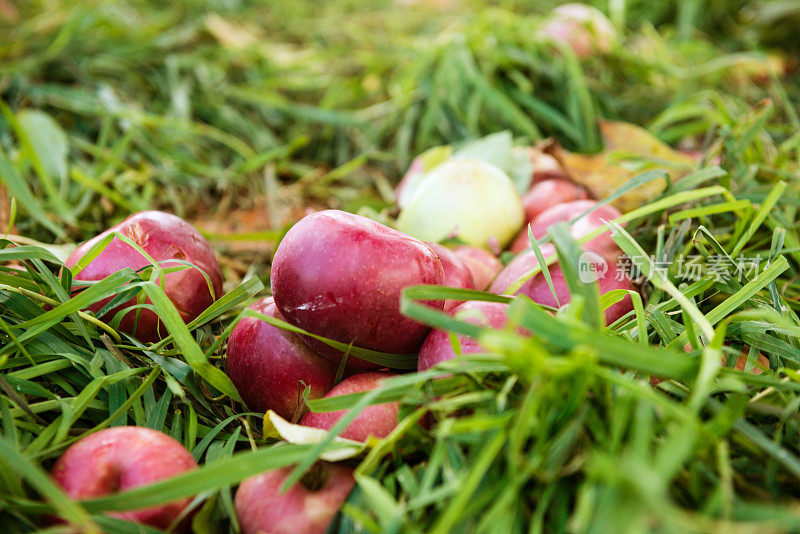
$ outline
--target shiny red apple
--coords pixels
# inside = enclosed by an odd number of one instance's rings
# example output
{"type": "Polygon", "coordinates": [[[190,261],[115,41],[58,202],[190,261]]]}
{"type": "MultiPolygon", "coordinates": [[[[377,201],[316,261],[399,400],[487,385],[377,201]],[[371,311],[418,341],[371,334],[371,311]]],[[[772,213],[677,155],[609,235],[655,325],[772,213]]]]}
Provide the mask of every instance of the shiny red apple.
{"type": "MultiPolygon", "coordinates": [[[[81,439],[66,450],[52,469],[52,477],[71,499],[86,499],[108,495],[146,485],[181,474],[197,467],[195,459],[181,444],[166,434],[148,428],[127,426],[122,426],[102,430],[81,439]]],[[[169,527],[190,502],[192,498],[183,498],[173,502],[144,509],[121,512],[107,512],[110,516],[162,529],[169,527]]]]}
{"type": "MultiPolygon", "coordinates": [[[[402,315],[399,310],[402,288],[422,284],[445,285],[445,274],[441,262],[434,252],[423,242],[364,217],[336,210],[325,210],[306,216],[288,232],[278,247],[273,260],[271,275],[271,284],[276,305],[287,321],[312,333],[347,344],[389,353],[416,353],[428,332],[428,327],[402,315]]],[[[338,362],[342,354],[317,340],[308,339],[309,345],[321,355],[338,362]]],[[[376,368],[371,364],[351,357],[348,362],[349,368],[376,368]]],[[[432,301],[429,305],[442,310],[443,301],[432,301]]]]}
{"type": "MultiPolygon", "coordinates": [[[[579,260],[580,275],[586,277],[585,282],[597,281],[600,295],[618,289],[633,290],[633,284],[628,274],[622,266],[593,251],[586,250],[579,260]]],[[[571,296],[563,271],[558,263],[550,265],[549,270],[557,301],[550,289],[544,276],[540,272],[524,283],[514,294],[524,294],[537,303],[556,308],[570,302],[571,296]]],[[[504,294],[511,285],[529,271],[540,265],[533,250],[527,250],[519,255],[502,270],[489,289],[491,293],[504,294]]],[[[612,305],[605,310],[606,323],[610,324],[632,310],[633,306],[630,296],[625,296],[623,300],[612,305]]],[[[548,243],[541,246],[541,251],[545,259],[555,253],[554,246],[548,243]]]]}
{"type": "MultiPolygon", "coordinates": [[[[490,327],[497,329],[505,327],[508,321],[504,311],[508,308],[508,304],[482,301],[467,301],[452,310],[452,314],[457,318],[478,326],[490,327]]],[[[420,351],[418,363],[418,371],[423,371],[442,361],[455,358],[456,354],[451,343],[449,333],[439,330],[432,330],[426,339],[420,351]]],[[[458,335],[462,355],[466,354],[484,352],[483,348],[476,339],[466,336],[458,335]]]]}
{"type": "Polygon", "coordinates": [[[340,465],[320,461],[301,480],[285,492],[281,492],[281,487],[292,471],[292,466],[269,471],[244,480],[239,487],[234,500],[237,517],[243,534],[324,534],[355,485],[352,468],[340,465]]]}
{"type": "MultiPolygon", "coordinates": [[[[193,320],[222,294],[222,274],[216,257],[209,244],[195,228],[177,216],[157,211],[143,211],[135,214],[81,245],[64,262],[70,269],[97,243],[110,233],[116,232],[129,238],[161,265],[164,269],[182,266],[176,260],[188,261],[195,266],[165,274],[163,289],[186,323],[193,320]],[[209,289],[206,275],[210,281],[213,292],[209,289]]],[[[125,268],[137,270],[150,265],[149,260],[137,250],[118,238],[114,238],[99,255],[75,276],[74,281],[96,281],[101,280],[125,268]]],[[[141,308],[138,322],[135,326],[137,311],[132,310],[123,316],[120,325],[120,330],[130,333],[142,341],[151,342],[159,339],[168,333],[154,311],[141,308]]],[[[137,303],[133,298],[104,315],[103,320],[110,320],[120,311],[137,303]]],[[[110,301],[110,297],[89,306],[96,313],[110,301]]]]}
{"type": "MultiPolygon", "coordinates": [[[[339,435],[342,437],[357,441],[366,441],[370,435],[379,438],[384,438],[395,428],[398,422],[399,402],[394,402],[367,406],[339,435]]],[[[385,372],[367,372],[350,376],[346,378],[332,389],[324,398],[330,398],[350,394],[374,390],[379,387],[384,380],[396,375],[385,372]]],[[[341,410],[332,412],[308,412],[301,420],[300,425],[330,430],[349,410],[341,410]]]]}
{"type": "MultiPolygon", "coordinates": [[[[235,327],[228,341],[227,373],[250,410],[261,412],[271,409],[289,421],[301,414],[305,406],[301,395],[306,386],[311,387],[310,398],[319,398],[326,394],[334,385],[337,367],[333,362],[316,354],[294,333],[271,325],[255,317],[245,317],[235,327]]],[[[251,309],[267,316],[283,320],[271,296],[252,304],[251,309]]]]}

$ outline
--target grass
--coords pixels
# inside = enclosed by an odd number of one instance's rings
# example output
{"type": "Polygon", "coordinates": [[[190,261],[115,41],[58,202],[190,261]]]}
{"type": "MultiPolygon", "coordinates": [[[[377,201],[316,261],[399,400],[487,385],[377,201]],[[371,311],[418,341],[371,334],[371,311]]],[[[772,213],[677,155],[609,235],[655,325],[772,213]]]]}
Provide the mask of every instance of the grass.
{"type": "MultiPolygon", "coordinates": [[[[142,532],[101,514],[194,495],[196,532],[237,532],[231,497],[239,480],[274,466],[295,465],[295,478],[338,444],[293,445],[264,436],[262,416],[245,410],[224,374],[225,340],[251,300],[265,293],[266,257],[300,206],[321,204],[391,216],[391,187],[415,154],[433,146],[509,129],[521,145],[554,135],[568,150],[599,151],[596,117],[642,123],[663,141],[703,150],[707,164],[627,216],[614,237],[643,273],[642,298],[633,312],[605,330],[594,325],[607,299],[576,278],[576,245],[562,228],[551,233],[571,283],[574,304],[554,317],[525,299],[513,300],[512,323],[537,334],[526,338],[513,329],[484,332],[415,303],[430,298],[465,298],[466,294],[441,289],[409,288],[403,302],[404,313],[433,326],[480,337],[490,353],[449,362],[433,371],[400,375],[375,392],[353,398],[356,408],[381,400],[401,400],[403,421],[386,441],[346,461],[357,467],[358,485],[330,532],[440,532],[799,531],[800,286],[798,74],[764,78],[745,67],[775,48],[791,62],[799,50],[784,28],[800,14],[791,3],[718,2],[609,2],[613,22],[625,29],[624,44],[605,57],[576,61],[534,41],[532,28],[550,3],[470,1],[458,8],[400,8],[387,1],[174,3],[126,2],[24,2],[0,30],[0,177],[9,197],[11,233],[0,245],[0,531],[33,532],[54,512],[86,531],[142,532]],[[73,242],[93,235],[134,210],[161,208],[193,219],[242,268],[226,262],[226,296],[186,326],[156,284],[158,269],[120,272],[73,297],[61,261],[73,242]],[[75,503],[45,476],[54,459],[86,433],[123,423],[161,429],[182,442],[203,466],[196,472],[117,495],[75,503]],[[145,345],[82,312],[88,304],[119,292],[121,282],[141,287],[164,317],[170,339],[145,345]],[[731,369],[743,346],[768,357],[771,370],[760,375],[731,369]],[[251,227],[217,232],[204,224],[252,209],[260,216],[251,227]],[[706,267],[695,280],[684,279],[680,259],[696,255],[706,267]],[[722,257],[758,258],[757,266],[744,274],[722,257]],[[416,423],[430,413],[436,422],[428,429],[416,423]],[[245,254],[233,245],[251,243],[245,254]]],[[[336,400],[309,401],[314,411],[337,410],[336,400]]],[[[359,357],[387,358],[404,365],[408,357],[363,353],[359,357]]]]}

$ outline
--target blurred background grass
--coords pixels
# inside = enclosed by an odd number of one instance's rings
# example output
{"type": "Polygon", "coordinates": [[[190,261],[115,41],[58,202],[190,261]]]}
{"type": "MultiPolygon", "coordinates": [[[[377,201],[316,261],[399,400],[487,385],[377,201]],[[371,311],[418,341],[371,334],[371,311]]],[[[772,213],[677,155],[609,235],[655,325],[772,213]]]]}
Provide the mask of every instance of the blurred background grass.
{"type": "MultiPolygon", "coordinates": [[[[413,155],[434,145],[509,129],[524,143],[553,135],[570,150],[598,151],[595,117],[622,119],[645,125],[665,141],[700,149],[703,135],[767,97],[778,104],[767,125],[780,141],[796,133],[798,39],[792,30],[800,25],[800,4],[794,1],[734,0],[611,0],[592,3],[608,14],[622,36],[620,45],[606,56],[572,62],[535,38],[535,27],[558,2],[457,0],[191,1],[163,3],[140,0],[91,1],[0,0],[0,97],[5,104],[0,121],[0,147],[17,178],[31,193],[27,203],[14,189],[19,209],[15,232],[47,242],[67,242],[88,237],[131,212],[153,206],[190,218],[208,233],[236,234],[243,240],[275,237],[268,232],[296,218],[304,205],[324,204],[355,211],[364,206],[380,209],[391,204],[390,184],[399,178],[413,155]],[[765,65],[771,65],[785,83],[777,84],[765,65]],[[31,216],[34,210],[46,215],[53,225],[31,216]]],[[[8,183],[12,170],[5,168],[0,178],[8,183]]]]}

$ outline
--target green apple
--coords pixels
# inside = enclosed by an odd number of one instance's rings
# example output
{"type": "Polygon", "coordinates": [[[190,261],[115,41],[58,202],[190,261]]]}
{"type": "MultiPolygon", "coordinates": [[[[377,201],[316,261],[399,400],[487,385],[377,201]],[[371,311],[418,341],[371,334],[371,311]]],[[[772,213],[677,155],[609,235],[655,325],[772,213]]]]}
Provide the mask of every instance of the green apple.
{"type": "Polygon", "coordinates": [[[520,197],[508,175],[495,165],[484,161],[465,159],[451,159],[437,166],[425,176],[398,217],[398,230],[426,241],[440,241],[447,238],[458,238],[468,244],[490,249],[501,249],[513,238],[524,222],[524,213],[520,197]]]}

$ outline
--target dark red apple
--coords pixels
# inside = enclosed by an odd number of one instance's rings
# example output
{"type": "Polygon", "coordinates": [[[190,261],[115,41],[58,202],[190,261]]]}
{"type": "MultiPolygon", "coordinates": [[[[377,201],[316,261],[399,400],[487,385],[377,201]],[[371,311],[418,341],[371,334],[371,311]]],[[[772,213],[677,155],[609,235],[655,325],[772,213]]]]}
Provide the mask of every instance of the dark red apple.
{"type": "MultiPolygon", "coordinates": [[[[556,205],[539,214],[530,224],[532,233],[537,240],[544,238],[550,227],[559,222],[568,222],[598,204],[592,200],[577,200],[556,205]]],[[[577,240],[606,225],[604,221],[614,220],[622,215],[615,207],[603,205],[577,221],[570,226],[570,232],[573,238],[577,240]]],[[[619,254],[618,247],[612,238],[609,231],[582,245],[584,248],[595,251],[609,258],[616,258],[619,254]]],[[[517,238],[512,248],[512,252],[519,252],[531,247],[526,228],[517,238]]]]}
{"type": "MultiPolygon", "coordinates": [[[[150,484],[196,468],[197,464],[192,455],[178,442],[168,435],[148,428],[125,426],[106,429],[87,436],[68,448],[53,467],[52,476],[71,499],[87,499],[111,494],[150,484]]],[[[108,512],[109,516],[158,528],[165,529],[177,518],[190,502],[192,498],[184,498],[170,503],[144,509],[121,512],[108,512]]]]}
{"type": "Polygon", "coordinates": [[[454,248],[453,253],[460,257],[471,273],[474,283],[476,289],[482,290],[486,289],[503,267],[499,260],[495,256],[485,249],[468,245],[463,245],[454,248]]]}
{"type": "MultiPolygon", "coordinates": [[[[399,402],[390,402],[369,406],[364,409],[345,430],[340,433],[341,437],[364,442],[371,435],[377,438],[384,438],[395,428],[398,422],[399,402]]],[[[391,373],[381,372],[367,372],[350,376],[346,378],[332,389],[324,398],[328,398],[374,390],[388,377],[396,376],[391,373]]],[[[300,425],[330,430],[338,420],[346,414],[347,410],[333,412],[307,413],[301,420],[300,425]]]]}
{"type": "MultiPolygon", "coordinates": [[[[453,309],[452,314],[457,318],[478,326],[486,326],[497,329],[502,328],[508,323],[505,313],[508,304],[482,301],[467,301],[453,309]]],[[[418,363],[418,371],[423,371],[442,361],[455,358],[456,354],[452,346],[448,332],[433,329],[424,342],[420,351],[418,363]]],[[[458,335],[462,354],[478,353],[484,350],[477,340],[466,336],[458,335]]]]}
{"type": "MultiPolygon", "coordinates": [[[[462,259],[451,250],[443,245],[431,242],[427,244],[437,255],[442,264],[445,275],[445,286],[453,288],[474,289],[475,285],[470,271],[462,259]]],[[[462,301],[447,299],[444,304],[443,310],[448,311],[459,305],[462,301]]]]}
{"type": "Polygon", "coordinates": [[[355,485],[352,469],[345,466],[324,462],[319,462],[301,480],[284,493],[281,492],[281,487],[292,471],[292,466],[269,471],[244,480],[239,487],[234,502],[237,516],[243,534],[324,534],[355,485]]]}
{"type": "MultiPolygon", "coordinates": [[[[165,268],[180,266],[174,260],[190,261],[196,268],[189,268],[166,274],[163,289],[186,323],[193,320],[222,294],[222,274],[216,257],[209,244],[195,228],[177,216],[157,211],[146,211],[137,213],[81,245],[64,262],[70,269],[99,241],[114,231],[129,238],[165,268]],[[213,288],[213,295],[203,274],[207,274],[213,288]]],[[[139,269],[151,264],[139,251],[115,237],[102,252],[74,278],[78,281],[94,281],[101,280],[124,268],[139,269]]],[[[138,324],[134,330],[137,311],[128,312],[121,320],[120,329],[146,342],[156,341],[168,333],[153,310],[141,309],[138,324]]],[[[119,311],[137,303],[134,298],[105,314],[104,319],[109,320],[119,311]]],[[[89,307],[96,313],[112,299],[107,298],[89,307]]]]}
{"type": "MultiPolygon", "coordinates": [[[[617,264],[592,251],[587,250],[582,255],[579,264],[581,278],[586,277],[585,282],[597,281],[601,295],[607,292],[618,289],[633,290],[633,285],[628,273],[617,264]]],[[[523,294],[538,303],[552,307],[562,306],[570,301],[571,295],[561,267],[556,263],[548,268],[558,301],[554,298],[544,276],[540,273],[524,283],[514,294],[523,294]]],[[[538,267],[539,263],[533,250],[527,250],[519,255],[501,271],[490,288],[491,293],[502,294],[517,280],[533,268],[538,267]]],[[[612,323],[633,309],[633,304],[629,295],[622,300],[605,309],[606,324],[612,323]]],[[[547,243],[541,246],[541,252],[545,258],[554,254],[555,250],[552,244],[547,243]]]]}
{"type": "MultiPolygon", "coordinates": [[[[445,274],[441,262],[434,252],[423,242],[364,217],[336,210],[326,210],[309,215],[297,223],[286,235],[276,251],[272,266],[271,283],[276,305],[287,321],[312,333],[344,343],[388,353],[416,353],[428,332],[428,327],[402,315],[399,308],[402,288],[422,284],[445,285],[445,274]]],[[[338,362],[342,354],[317,340],[309,339],[308,344],[323,356],[338,362]]],[[[351,357],[348,361],[348,368],[376,368],[371,364],[351,357]]],[[[436,309],[442,309],[443,301],[427,303],[436,309]]]]}
{"type": "MultiPolygon", "coordinates": [[[[255,317],[245,317],[235,327],[228,342],[227,372],[249,409],[261,412],[271,409],[288,420],[295,420],[305,407],[301,394],[307,385],[311,388],[310,398],[319,398],[326,394],[334,385],[337,369],[334,363],[314,353],[296,334],[271,325],[255,317]]],[[[271,296],[254,303],[251,308],[262,314],[283,320],[271,296]]]]}

